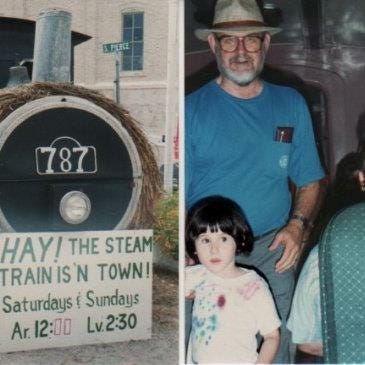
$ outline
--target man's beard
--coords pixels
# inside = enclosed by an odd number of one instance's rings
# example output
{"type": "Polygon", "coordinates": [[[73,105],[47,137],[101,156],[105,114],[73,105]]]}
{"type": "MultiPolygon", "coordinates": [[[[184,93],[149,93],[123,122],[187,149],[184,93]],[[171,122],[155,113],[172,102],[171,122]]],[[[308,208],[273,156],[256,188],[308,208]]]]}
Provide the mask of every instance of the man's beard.
{"type": "MultiPolygon", "coordinates": [[[[256,70],[253,69],[249,71],[239,72],[235,72],[225,67],[222,62],[221,51],[218,46],[216,49],[216,54],[217,66],[220,73],[223,77],[231,81],[239,86],[247,86],[257,78],[261,72],[263,68],[264,58],[265,54],[263,52],[260,64],[258,65],[258,69],[256,70]]],[[[249,59],[245,57],[241,57],[237,56],[237,60],[244,61],[249,59]]]]}

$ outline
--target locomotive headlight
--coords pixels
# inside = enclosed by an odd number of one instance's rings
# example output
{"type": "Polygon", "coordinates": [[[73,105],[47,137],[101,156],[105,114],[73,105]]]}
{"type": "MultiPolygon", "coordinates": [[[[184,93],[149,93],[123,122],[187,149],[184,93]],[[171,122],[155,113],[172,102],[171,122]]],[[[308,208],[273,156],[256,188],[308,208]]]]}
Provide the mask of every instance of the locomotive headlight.
{"type": "Polygon", "coordinates": [[[64,195],[61,200],[59,209],[61,217],[69,224],[79,224],[85,221],[89,217],[91,210],[91,204],[90,200],[87,195],[82,192],[78,191],[71,191],[64,195]]]}

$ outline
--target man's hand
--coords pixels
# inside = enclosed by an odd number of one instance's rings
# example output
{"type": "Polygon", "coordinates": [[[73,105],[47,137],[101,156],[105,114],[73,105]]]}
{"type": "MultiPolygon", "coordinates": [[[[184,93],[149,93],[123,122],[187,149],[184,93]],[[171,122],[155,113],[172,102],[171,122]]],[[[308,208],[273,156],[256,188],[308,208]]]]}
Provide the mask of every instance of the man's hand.
{"type": "Polygon", "coordinates": [[[314,342],[310,343],[297,344],[299,350],[303,352],[308,353],[312,355],[319,356],[323,356],[323,346],[322,342],[314,342]]]}
{"type": "Polygon", "coordinates": [[[301,244],[304,232],[302,225],[294,220],[292,220],[278,232],[269,248],[270,252],[278,248],[280,244],[284,246],[284,250],[282,255],[280,259],[276,264],[275,269],[276,272],[281,273],[291,268],[295,264],[299,257],[301,249],[301,244]]]}
{"type": "MultiPolygon", "coordinates": [[[[305,228],[303,222],[297,219],[291,219],[285,227],[278,232],[269,248],[271,251],[277,249],[281,243],[284,247],[284,251],[281,258],[276,264],[275,268],[276,272],[281,273],[292,267],[298,259],[301,252],[301,243],[303,239],[305,228]]],[[[296,215],[300,215],[312,220],[318,210],[324,194],[324,183],[322,182],[316,181],[297,188],[293,204],[293,217],[296,215]]]]}

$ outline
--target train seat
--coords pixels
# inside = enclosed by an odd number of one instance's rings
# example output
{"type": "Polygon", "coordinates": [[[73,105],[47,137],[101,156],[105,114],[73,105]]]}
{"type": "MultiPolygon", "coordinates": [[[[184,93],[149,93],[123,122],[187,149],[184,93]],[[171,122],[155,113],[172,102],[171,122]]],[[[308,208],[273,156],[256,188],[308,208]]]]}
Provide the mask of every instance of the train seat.
{"type": "Polygon", "coordinates": [[[365,251],[365,203],[359,203],[345,209],[338,213],[331,221],[324,232],[320,242],[319,253],[321,300],[323,343],[325,363],[365,363],[365,267],[364,263],[365,251]]]}

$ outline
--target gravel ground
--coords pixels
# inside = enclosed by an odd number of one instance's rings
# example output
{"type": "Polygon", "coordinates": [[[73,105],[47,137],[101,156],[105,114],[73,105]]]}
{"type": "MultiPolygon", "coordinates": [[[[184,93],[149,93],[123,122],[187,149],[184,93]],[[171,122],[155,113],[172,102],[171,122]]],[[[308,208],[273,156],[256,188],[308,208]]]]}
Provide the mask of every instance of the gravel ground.
{"type": "Polygon", "coordinates": [[[79,364],[98,365],[172,365],[178,363],[178,274],[154,267],[153,290],[153,319],[152,338],[149,340],[124,342],[98,345],[89,345],[50,349],[17,352],[0,354],[0,365],[75,365],[79,364]]]}

